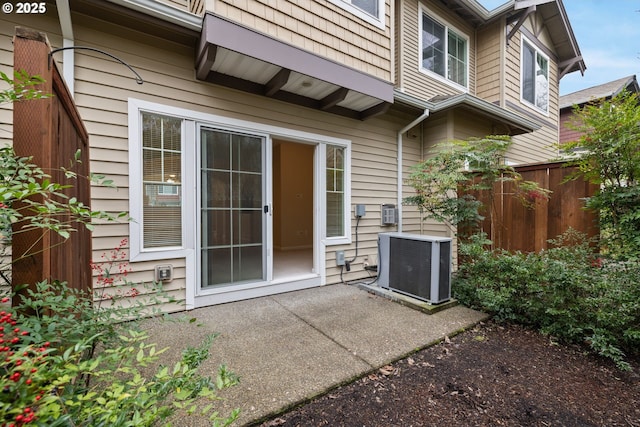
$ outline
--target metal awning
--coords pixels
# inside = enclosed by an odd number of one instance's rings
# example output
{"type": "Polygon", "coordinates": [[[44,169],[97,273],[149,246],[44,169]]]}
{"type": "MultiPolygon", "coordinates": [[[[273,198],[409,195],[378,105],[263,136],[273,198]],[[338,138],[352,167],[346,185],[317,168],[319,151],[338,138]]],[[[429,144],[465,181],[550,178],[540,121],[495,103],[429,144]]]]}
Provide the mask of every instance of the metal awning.
{"type": "Polygon", "coordinates": [[[393,87],[391,83],[333,61],[238,24],[208,12],[204,17],[196,58],[196,75],[198,79],[302,106],[362,120],[384,113],[393,101],[393,87]]]}

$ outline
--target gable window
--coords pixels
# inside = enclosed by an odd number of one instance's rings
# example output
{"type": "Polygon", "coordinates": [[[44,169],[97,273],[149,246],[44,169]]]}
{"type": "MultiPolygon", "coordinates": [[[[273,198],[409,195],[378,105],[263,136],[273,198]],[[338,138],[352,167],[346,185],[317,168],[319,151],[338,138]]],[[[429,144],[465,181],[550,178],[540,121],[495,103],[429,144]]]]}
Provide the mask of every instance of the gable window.
{"type": "Polygon", "coordinates": [[[385,24],[384,15],[384,10],[385,0],[328,0],[332,3],[350,12],[366,21],[371,23],[382,29],[383,29],[385,24]]]}
{"type": "Polygon", "coordinates": [[[527,41],[524,38],[522,43],[521,84],[522,99],[528,103],[533,105],[544,112],[548,112],[549,100],[549,63],[548,58],[527,41]]]}
{"type": "Polygon", "coordinates": [[[423,13],[421,23],[421,44],[420,42],[421,60],[420,65],[422,69],[435,74],[449,81],[466,88],[468,85],[468,42],[467,38],[423,13]]]}
{"type": "Polygon", "coordinates": [[[182,157],[182,119],[152,113],[142,112],[141,116],[142,122],[142,182],[143,186],[142,215],[142,249],[172,247],[178,247],[182,245],[182,202],[181,193],[182,157]]]}

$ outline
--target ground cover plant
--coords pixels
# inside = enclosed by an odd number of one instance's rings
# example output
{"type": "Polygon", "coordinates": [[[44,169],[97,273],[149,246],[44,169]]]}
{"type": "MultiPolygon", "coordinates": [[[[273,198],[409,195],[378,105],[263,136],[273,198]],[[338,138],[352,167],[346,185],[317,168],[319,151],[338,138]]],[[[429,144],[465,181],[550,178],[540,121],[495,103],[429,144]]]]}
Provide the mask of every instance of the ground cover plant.
{"type": "Polygon", "coordinates": [[[600,355],[610,358],[622,369],[630,369],[624,354],[637,355],[640,349],[640,264],[636,262],[620,262],[602,257],[582,234],[570,230],[553,242],[556,246],[544,252],[527,254],[487,250],[482,239],[476,238],[471,242],[461,244],[460,252],[465,261],[460,265],[454,281],[453,293],[463,304],[492,314],[496,320],[515,322],[535,328],[563,343],[585,344],[600,355]]]}

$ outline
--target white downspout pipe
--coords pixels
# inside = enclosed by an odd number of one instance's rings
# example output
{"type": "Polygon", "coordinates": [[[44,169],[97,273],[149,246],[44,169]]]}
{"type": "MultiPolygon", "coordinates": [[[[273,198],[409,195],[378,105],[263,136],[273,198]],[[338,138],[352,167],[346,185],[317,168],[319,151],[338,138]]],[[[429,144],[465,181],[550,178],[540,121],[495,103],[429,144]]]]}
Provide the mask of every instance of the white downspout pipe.
{"type": "MultiPolygon", "coordinates": [[[[74,39],[69,0],[56,0],[57,9],[60,22],[60,26],[63,38],[63,47],[65,48],[74,46],[74,39]]],[[[73,48],[63,51],[63,76],[72,97],[74,97],[75,65],[73,48]]]]}
{"type": "Polygon", "coordinates": [[[402,233],[402,221],[403,211],[402,207],[403,197],[402,198],[403,190],[403,170],[402,166],[403,162],[403,134],[427,118],[430,113],[429,109],[425,109],[423,113],[417,118],[399,131],[397,135],[397,145],[398,149],[397,162],[397,198],[398,220],[397,231],[402,233]]]}

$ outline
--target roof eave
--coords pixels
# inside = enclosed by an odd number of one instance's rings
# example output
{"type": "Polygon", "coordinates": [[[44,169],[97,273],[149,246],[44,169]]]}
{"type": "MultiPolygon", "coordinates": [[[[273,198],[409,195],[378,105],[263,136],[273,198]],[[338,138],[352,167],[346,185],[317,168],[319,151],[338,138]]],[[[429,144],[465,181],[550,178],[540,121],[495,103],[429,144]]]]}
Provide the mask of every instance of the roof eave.
{"type": "Polygon", "coordinates": [[[489,102],[465,93],[451,97],[443,101],[435,102],[433,108],[431,109],[432,113],[438,112],[453,108],[465,106],[474,110],[477,110],[487,115],[495,118],[507,124],[512,127],[520,130],[520,133],[530,133],[541,128],[541,125],[489,102]]]}

